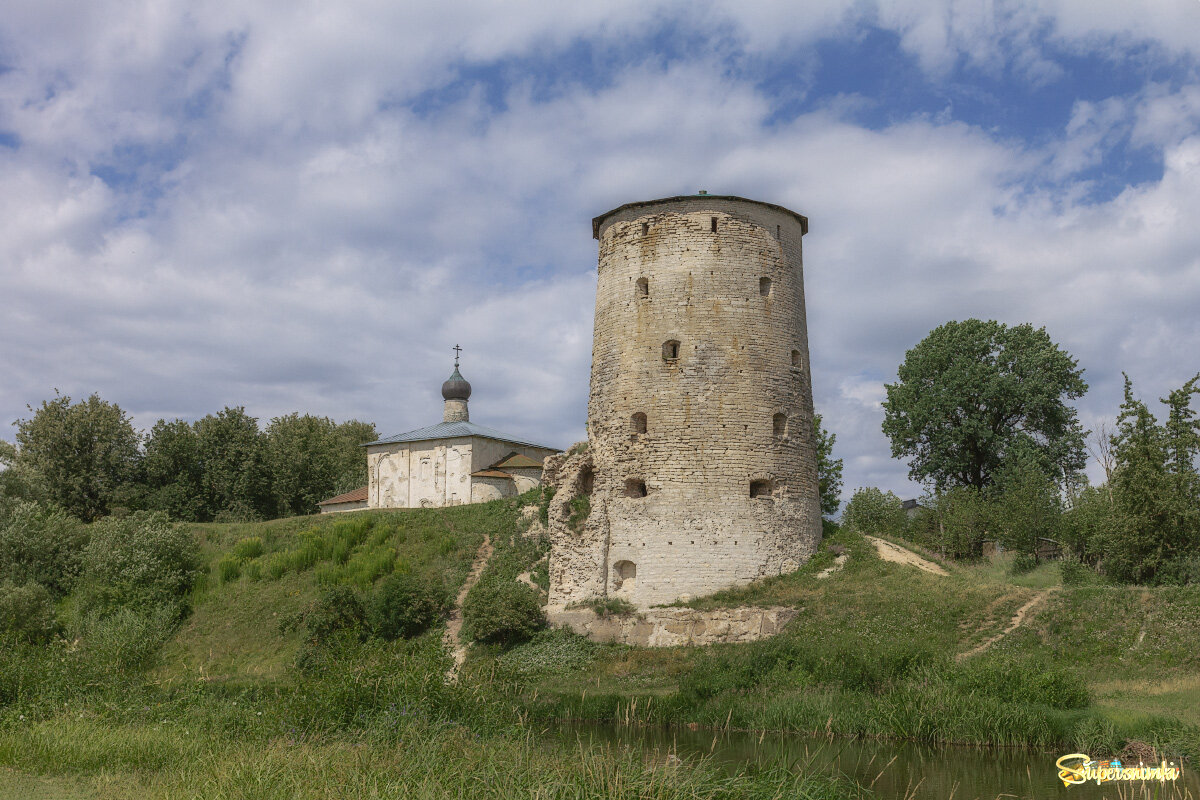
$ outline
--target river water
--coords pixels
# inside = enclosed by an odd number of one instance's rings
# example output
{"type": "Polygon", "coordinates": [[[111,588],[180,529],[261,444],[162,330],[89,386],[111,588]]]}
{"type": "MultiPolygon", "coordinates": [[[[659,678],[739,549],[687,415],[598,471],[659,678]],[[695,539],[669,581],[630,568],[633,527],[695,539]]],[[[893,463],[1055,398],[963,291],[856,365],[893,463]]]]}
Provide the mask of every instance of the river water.
{"type": "Polygon", "coordinates": [[[880,798],[924,800],[970,800],[1066,798],[1070,800],[1157,798],[1200,800],[1200,775],[1184,764],[1182,776],[1175,782],[1083,784],[1066,786],[1057,778],[1056,759],[1065,753],[1044,753],[1022,749],[937,746],[907,742],[815,737],[795,734],[719,732],[670,728],[580,724],[561,726],[553,734],[567,739],[636,749],[651,757],[666,759],[672,755],[685,760],[708,757],[717,765],[731,769],[779,766],[806,772],[841,773],[869,788],[880,798]]]}

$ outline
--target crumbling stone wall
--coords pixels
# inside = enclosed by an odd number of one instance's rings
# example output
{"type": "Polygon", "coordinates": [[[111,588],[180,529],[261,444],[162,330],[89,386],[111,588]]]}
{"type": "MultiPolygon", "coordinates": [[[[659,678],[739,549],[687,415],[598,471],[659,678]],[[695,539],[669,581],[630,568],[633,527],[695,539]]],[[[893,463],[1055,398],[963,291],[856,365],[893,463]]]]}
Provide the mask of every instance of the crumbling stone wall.
{"type": "Polygon", "coordinates": [[[815,552],[821,531],[800,242],[807,223],[788,210],[738,198],[693,196],[627,206],[596,219],[599,263],[586,455],[547,466],[559,489],[551,509],[551,612],[593,597],[621,597],[640,607],[668,603],[795,569],[815,552]],[[569,503],[586,468],[591,474],[591,515],[581,531],[568,531],[569,503]]]}

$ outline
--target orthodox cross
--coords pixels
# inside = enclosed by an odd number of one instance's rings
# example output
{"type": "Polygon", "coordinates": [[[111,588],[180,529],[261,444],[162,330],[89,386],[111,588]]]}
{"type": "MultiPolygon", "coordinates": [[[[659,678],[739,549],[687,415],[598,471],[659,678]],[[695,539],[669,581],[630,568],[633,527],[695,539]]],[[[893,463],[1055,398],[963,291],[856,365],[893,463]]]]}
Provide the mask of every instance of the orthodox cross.
{"type": "Polygon", "coordinates": [[[459,365],[459,355],[462,349],[456,344],[452,349],[456,352],[455,361],[455,367],[457,368],[459,365]]]}

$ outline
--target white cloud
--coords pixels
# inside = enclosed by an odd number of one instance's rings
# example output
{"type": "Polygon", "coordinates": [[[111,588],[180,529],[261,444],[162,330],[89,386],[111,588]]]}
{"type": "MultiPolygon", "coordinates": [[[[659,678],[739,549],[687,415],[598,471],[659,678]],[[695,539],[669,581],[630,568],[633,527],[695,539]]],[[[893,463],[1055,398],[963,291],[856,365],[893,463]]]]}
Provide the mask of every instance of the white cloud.
{"type": "MultiPolygon", "coordinates": [[[[1076,104],[1069,124],[1051,142],[1025,143],[953,119],[910,114],[876,130],[856,122],[862,100],[846,96],[782,122],[772,119],[774,104],[741,65],[871,21],[894,29],[932,76],[943,75],[961,60],[995,76],[1009,70],[1031,83],[1054,80],[1056,67],[1038,38],[1120,54],[1122,43],[1144,35],[1176,55],[1196,46],[1157,20],[1134,21],[1124,6],[1057,4],[906,3],[814,3],[803,15],[782,4],[752,3],[734,19],[716,4],[576,4],[549,15],[530,5],[337,5],[314,13],[290,4],[100,7],[85,16],[27,12],[6,18],[1,36],[14,68],[0,75],[0,129],[16,132],[19,148],[0,148],[0,370],[0,411],[13,419],[57,387],[78,396],[95,390],[133,411],[144,428],[160,416],[197,416],[236,403],[265,418],[294,410],[374,420],[388,434],[436,421],[452,343],[462,343],[474,419],[561,446],[581,437],[586,405],[595,256],[589,217],[630,200],[708,189],[783,203],[811,218],[805,262],[816,401],[847,465],[846,487],[874,484],[914,495],[880,430],[882,389],[910,347],[943,321],[974,316],[1041,325],[1085,366],[1094,391],[1082,402],[1085,419],[1115,414],[1122,368],[1130,371],[1141,394],[1156,398],[1197,370],[1200,232],[1189,211],[1200,206],[1197,84],[1150,84],[1131,96],[1076,104]],[[423,91],[441,91],[460,66],[506,57],[567,61],[585,45],[613,46],[667,20],[705,44],[679,58],[640,57],[589,83],[513,66],[499,105],[478,86],[418,114],[401,102],[423,91]],[[1125,138],[1162,156],[1164,175],[1097,204],[1073,175],[1098,165],[1125,138]],[[127,182],[105,183],[90,171],[118,160],[136,172],[127,182]]],[[[1181,26],[1193,12],[1169,6],[1181,26]]]]}

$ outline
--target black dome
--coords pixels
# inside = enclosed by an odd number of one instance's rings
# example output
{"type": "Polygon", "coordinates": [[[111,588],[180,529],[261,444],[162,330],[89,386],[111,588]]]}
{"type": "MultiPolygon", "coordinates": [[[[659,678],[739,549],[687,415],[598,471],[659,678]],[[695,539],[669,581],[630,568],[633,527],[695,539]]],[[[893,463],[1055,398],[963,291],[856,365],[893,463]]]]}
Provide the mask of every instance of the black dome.
{"type": "Polygon", "coordinates": [[[463,378],[456,366],[451,376],[443,383],[441,391],[442,395],[445,400],[457,399],[462,400],[468,400],[471,394],[471,384],[463,378]]]}

